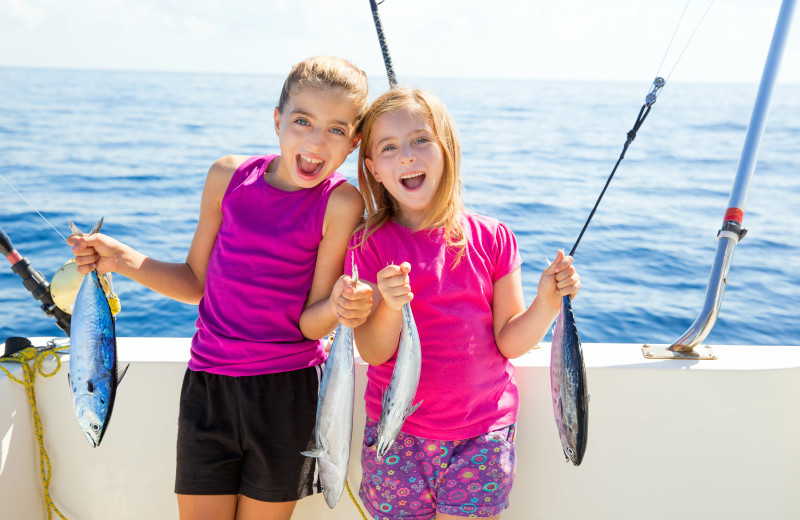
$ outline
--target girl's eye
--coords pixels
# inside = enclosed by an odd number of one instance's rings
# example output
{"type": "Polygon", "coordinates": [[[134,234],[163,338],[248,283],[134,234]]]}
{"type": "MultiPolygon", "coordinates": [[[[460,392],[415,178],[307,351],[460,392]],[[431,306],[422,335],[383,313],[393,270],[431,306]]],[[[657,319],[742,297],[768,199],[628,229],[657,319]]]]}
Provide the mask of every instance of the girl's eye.
{"type": "Polygon", "coordinates": [[[295,120],[295,123],[304,126],[310,126],[310,124],[308,120],[304,118],[297,118],[299,119],[295,120]]]}
{"type": "Polygon", "coordinates": [[[422,144],[430,141],[431,140],[426,137],[418,137],[415,141],[416,144],[422,144]]]}
{"type": "Polygon", "coordinates": [[[395,150],[396,149],[395,145],[390,144],[385,146],[381,149],[382,152],[386,152],[395,150]]]}
{"type": "Polygon", "coordinates": [[[332,128],[330,131],[333,133],[340,135],[345,135],[345,131],[339,128],[332,128]]]}

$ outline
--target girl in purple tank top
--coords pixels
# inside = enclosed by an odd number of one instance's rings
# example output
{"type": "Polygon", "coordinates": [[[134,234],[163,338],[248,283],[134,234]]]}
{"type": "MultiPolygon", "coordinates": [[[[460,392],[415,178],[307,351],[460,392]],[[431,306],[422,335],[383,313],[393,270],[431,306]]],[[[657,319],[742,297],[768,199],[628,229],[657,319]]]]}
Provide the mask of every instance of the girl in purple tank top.
{"type": "Polygon", "coordinates": [[[181,395],[177,450],[176,490],[181,519],[290,518],[297,499],[320,490],[315,475],[316,460],[300,454],[315,447],[314,432],[320,364],[327,358],[322,340],[340,323],[354,328],[364,322],[372,306],[370,285],[356,284],[342,272],[349,238],[363,217],[364,203],[357,189],[335,171],[359,144],[358,126],[367,106],[367,76],[349,61],[331,57],[308,58],[294,66],[284,84],[274,115],[274,128],[280,144],[280,155],[222,157],[211,165],[205,182],[197,227],[185,262],[164,262],[153,259],[104,234],[68,238],[81,271],[118,272],[170,298],[199,305],[197,328],[181,395]]]}
{"type": "Polygon", "coordinates": [[[561,251],[541,275],[535,300],[526,309],[521,286],[521,261],[513,233],[498,220],[466,212],[461,204],[460,147],[454,124],[440,100],[423,90],[393,89],[375,100],[364,117],[358,170],[360,187],[366,201],[367,217],[365,226],[351,239],[360,278],[373,287],[374,305],[366,322],[354,331],[360,355],[369,365],[365,396],[367,416],[362,455],[363,474],[360,495],[373,519],[424,518],[460,516],[497,517],[507,506],[515,469],[514,435],[519,399],[510,359],[521,356],[541,341],[559,311],[562,296],[577,294],[581,283],[570,258],[561,251]],[[411,305],[421,346],[420,380],[412,404],[420,404],[406,419],[394,442],[378,456],[376,438],[382,407],[382,394],[391,381],[403,318],[402,306],[411,305]]]}

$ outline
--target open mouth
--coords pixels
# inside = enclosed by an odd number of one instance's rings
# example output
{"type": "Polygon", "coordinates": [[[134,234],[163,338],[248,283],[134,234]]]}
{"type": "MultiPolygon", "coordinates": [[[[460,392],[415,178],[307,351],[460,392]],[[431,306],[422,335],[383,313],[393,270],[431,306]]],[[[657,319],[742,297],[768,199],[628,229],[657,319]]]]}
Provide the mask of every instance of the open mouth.
{"type": "Polygon", "coordinates": [[[323,159],[303,154],[298,154],[296,157],[296,162],[298,173],[307,177],[312,177],[318,174],[322,169],[325,163],[323,159]]]}
{"type": "Polygon", "coordinates": [[[414,190],[420,187],[424,182],[425,178],[425,174],[422,172],[415,172],[409,174],[403,175],[400,180],[404,187],[408,190],[414,190]]]}

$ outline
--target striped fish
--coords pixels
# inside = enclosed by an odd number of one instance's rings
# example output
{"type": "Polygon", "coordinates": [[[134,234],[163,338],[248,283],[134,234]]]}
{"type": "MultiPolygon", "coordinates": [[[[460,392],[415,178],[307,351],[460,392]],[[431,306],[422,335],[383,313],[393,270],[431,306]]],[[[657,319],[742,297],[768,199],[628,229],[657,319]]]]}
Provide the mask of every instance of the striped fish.
{"type": "Polygon", "coordinates": [[[377,457],[380,461],[390,448],[399,433],[406,418],[417,409],[421,402],[412,406],[413,399],[416,393],[420,377],[421,363],[421,344],[410,306],[407,302],[402,308],[403,321],[398,349],[394,367],[388,389],[384,391],[382,399],[382,411],[377,430],[377,457]]]}
{"type": "MultiPolygon", "coordinates": [[[[77,419],[89,443],[94,447],[98,447],[107,430],[114,404],[117,386],[127,370],[127,364],[121,372],[118,366],[114,321],[105,292],[96,271],[92,271],[84,277],[76,298],[71,319],[70,341],[69,382],[72,391],[74,410],[77,419]]],[[[69,225],[74,234],[82,234],[70,221],[69,225]]],[[[98,232],[102,224],[101,219],[90,234],[98,232]]]]}
{"type": "Polygon", "coordinates": [[[577,466],[581,464],[586,449],[588,430],[588,405],[589,397],[587,389],[585,369],[581,344],[573,315],[569,295],[562,298],[562,305],[554,327],[551,352],[551,392],[556,423],[564,454],[567,460],[577,466]]]}

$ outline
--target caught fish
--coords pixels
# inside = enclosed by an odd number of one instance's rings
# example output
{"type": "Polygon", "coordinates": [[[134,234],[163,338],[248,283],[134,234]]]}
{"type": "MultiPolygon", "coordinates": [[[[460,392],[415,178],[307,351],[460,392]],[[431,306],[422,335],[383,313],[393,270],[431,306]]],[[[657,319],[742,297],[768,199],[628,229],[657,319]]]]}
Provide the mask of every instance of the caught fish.
{"type": "MultiPolygon", "coordinates": [[[[318,399],[315,434],[316,446],[314,450],[301,453],[306,456],[317,458],[320,469],[320,480],[327,505],[332,509],[337,505],[345,486],[349,460],[352,435],[355,379],[354,372],[353,329],[340,324],[337,328],[322,377],[318,399]]],[[[354,262],[352,280],[357,284],[358,272],[354,262]]]]}
{"type": "MultiPolygon", "coordinates": [[[[94,447],[98,447],[107,429],[113,408],[117,386],[127,370],[127,364],[121,372],[118,367],[114,319],[106,296],[96,270],[84,276],[76,298],[71,319],[70,346],[69,381],[72,392],[74,409],[78,421],[89,443],[94,447]]],[[[89,234],[98,232],[102,224],[101,219],[89,234]]],[[[70,221],[69,225],[73,233],[82,234],[70,221]]]]}
{"type": "Polygon", "coordinates": [[[565,457],[576,466],[581,464],[586,449],[588,429],[588,396],[585,369],[581,344],[573,315],[569,296],[565,296],[553,331],[550,368],[551,376],[551,392],[556,423],[565,457]]]}
{"type": "Polygon", "coordinates": [[[420,377],[421,363],[421,344],[410,306],[407,302],[402,308],[403,321],[400,340],[394,367],[388,389],[384,391],[382,399],[382,411],[377,430],[377,459],[381,461],[394,442],[406,418],[414,412],[421,403],[412,406],[413,399],[416,393],[420,377]]]}

